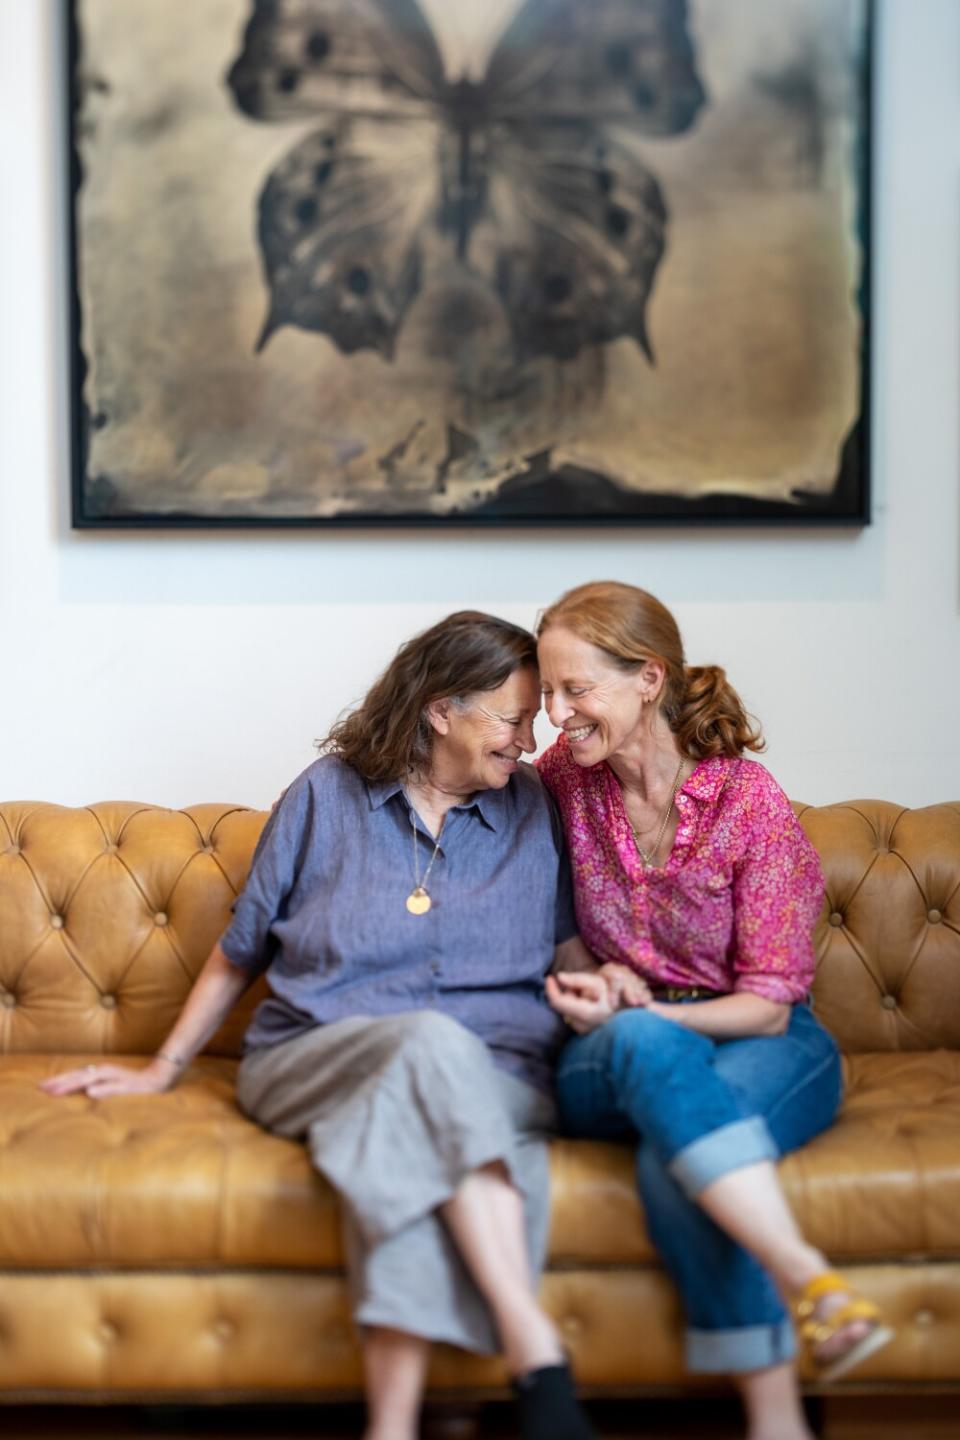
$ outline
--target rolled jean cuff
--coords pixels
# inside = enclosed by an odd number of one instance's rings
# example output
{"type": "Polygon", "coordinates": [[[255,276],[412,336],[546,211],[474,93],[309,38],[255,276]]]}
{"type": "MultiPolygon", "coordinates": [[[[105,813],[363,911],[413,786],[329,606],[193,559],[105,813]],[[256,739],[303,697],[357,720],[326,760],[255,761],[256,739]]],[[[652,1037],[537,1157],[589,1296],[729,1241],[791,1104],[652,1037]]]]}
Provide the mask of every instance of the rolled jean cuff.
{"type": "Polygon", "coordinates": [[[674,1155],[667,1167],[669,1173],[692,1200],[713,1181],[730,1172],[761,1161],[779,1159],[779,1151],[763,1118],[758,1115],[724,1125],[695,1140],[674,1155]]]}
{"type": "Polygon", "coordinates": [[[776,1323],[722,1330],[688,1329],[685,1336],[685,1355],[687,1368],[691,1373],[712,1374],[744,1374],[785,1363],[793,1358],[796,1350],[795,1332],[788,1317],[776,1323]]]}

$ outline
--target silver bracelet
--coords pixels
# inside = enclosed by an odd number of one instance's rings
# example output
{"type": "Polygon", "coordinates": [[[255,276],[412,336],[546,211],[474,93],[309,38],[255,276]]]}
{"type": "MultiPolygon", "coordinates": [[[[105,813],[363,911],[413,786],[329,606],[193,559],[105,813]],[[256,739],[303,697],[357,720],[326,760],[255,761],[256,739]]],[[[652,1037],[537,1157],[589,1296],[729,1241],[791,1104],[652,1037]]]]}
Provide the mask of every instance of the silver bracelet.
{"type": "Polygon", "coordinates": [[[156,1052],[154,1059],[160,1059],[165,1060],[180,1069],[185,1067],[188,1062],[180,1057],[163,1052],[156,1052]]]}

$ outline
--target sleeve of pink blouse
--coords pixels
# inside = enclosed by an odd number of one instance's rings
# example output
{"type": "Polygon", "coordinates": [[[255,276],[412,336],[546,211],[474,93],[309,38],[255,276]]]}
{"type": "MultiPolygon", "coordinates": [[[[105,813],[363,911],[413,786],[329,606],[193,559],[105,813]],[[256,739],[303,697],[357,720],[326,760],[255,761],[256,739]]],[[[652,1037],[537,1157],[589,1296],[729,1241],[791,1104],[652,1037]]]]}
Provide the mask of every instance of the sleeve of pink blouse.
{"type": "Polygon", "coordinates": [[[735,953],[734,957],[735,991],[755,993],[782,1004],[802,1000],[811,986],[815,968],[813,929],[823,901],[824,883],[818,855],[804,833],[783,791],[764,768],[751,762],[742,815],[747,831],[745,855],[734,865],[733,890],[735,953]]]}

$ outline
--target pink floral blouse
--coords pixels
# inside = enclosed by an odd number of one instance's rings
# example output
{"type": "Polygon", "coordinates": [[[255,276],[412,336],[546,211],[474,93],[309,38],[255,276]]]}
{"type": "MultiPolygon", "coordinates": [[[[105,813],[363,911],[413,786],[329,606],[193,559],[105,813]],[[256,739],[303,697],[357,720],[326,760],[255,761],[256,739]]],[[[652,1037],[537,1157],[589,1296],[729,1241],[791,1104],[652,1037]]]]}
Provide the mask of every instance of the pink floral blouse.
{"type": "Polygon", "coordinates": [[[560,807],[571,857],[578,923],[585,943],[600,960],[627,963],[652,984],[698,986],[724,993],[748,991],[785,1004],[804,998],[816,968],[811,934],[822,904],[824,885],[819,858],[800,826],[782,789],[763,766],[751,760],[716,757],[699,762],[676,796],[679,824],[671,853],[662,868],[646,869],[637,853],[618,781],[605,763],[582,769],[573,759],[563,736],[537,762],[541,776],[560,807]]]}

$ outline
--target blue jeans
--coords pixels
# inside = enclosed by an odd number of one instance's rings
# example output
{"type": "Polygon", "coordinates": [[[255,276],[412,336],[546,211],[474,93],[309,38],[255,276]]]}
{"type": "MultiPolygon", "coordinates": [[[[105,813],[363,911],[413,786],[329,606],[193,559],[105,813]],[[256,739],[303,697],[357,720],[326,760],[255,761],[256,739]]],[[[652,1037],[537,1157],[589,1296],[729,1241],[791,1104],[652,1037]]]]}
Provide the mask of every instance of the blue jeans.
{"type": "Polygon", "coordinates": [[[572,1039],[562,1053],[557,1078],[561,1122],[566,1134],[596,1138],[639,1137],[636,1172],[650,1235],[681,1294],[686,1316],[686,1361],[691,1372],[744,1373],[789,1361],[795,1350],[793,1326],[772,1279],[752,1256],[715,1225],[695,1201],[700,1191],[725,1173],[794,1150],[832,1124],[843,1092],[837,1044],[804,1004],[794,1006],[784,1035],[716,1041],[642,1009],[621,1011],[593,1033],[572,1039]]]}

